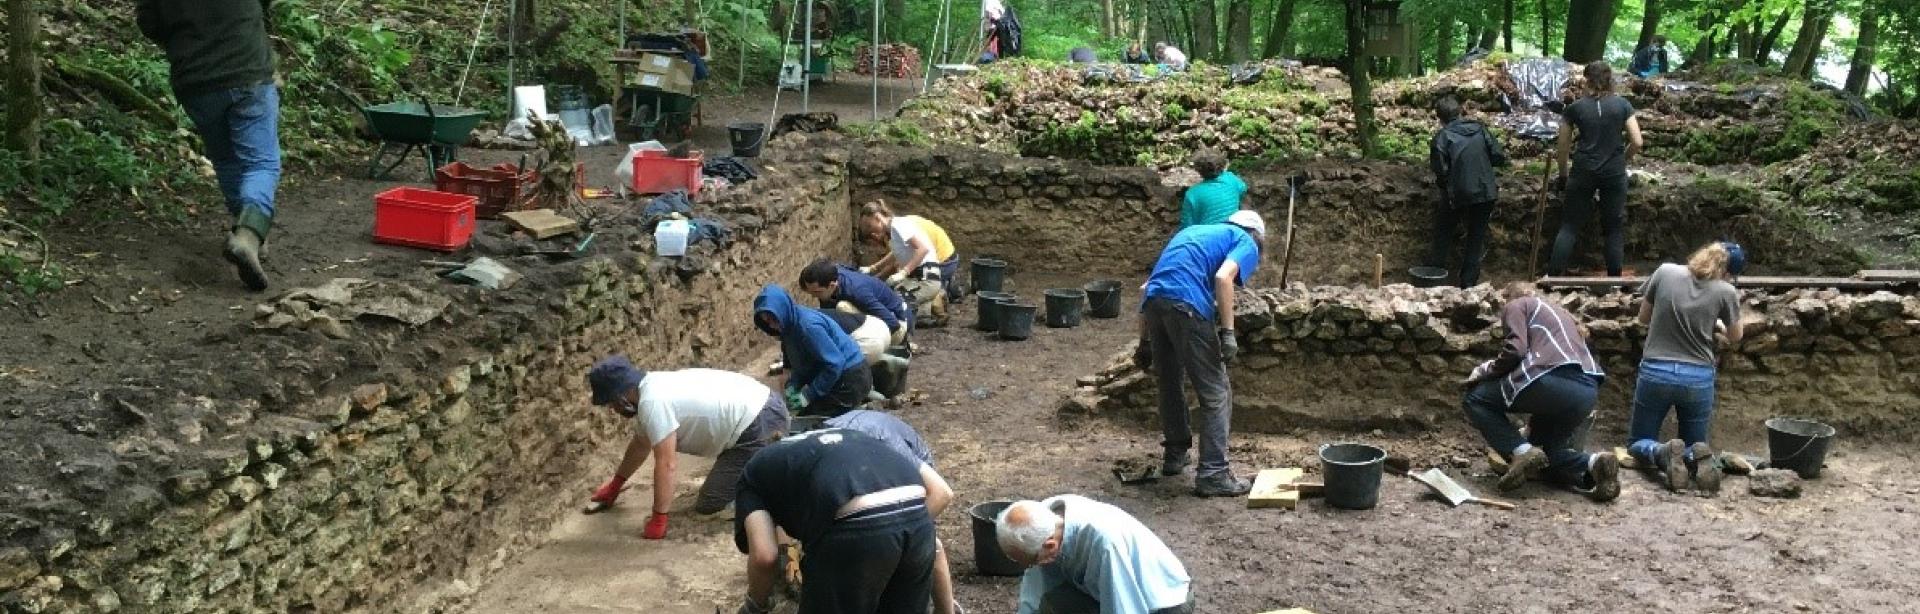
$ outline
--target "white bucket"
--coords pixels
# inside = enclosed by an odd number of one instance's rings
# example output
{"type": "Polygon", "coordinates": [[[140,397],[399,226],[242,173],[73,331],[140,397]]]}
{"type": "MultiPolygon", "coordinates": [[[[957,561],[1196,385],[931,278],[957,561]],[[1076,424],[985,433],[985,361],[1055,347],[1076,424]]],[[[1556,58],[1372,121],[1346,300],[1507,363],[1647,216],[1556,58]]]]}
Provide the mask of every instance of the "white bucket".
{"type": "Polygon", "coordinates": [[[657,255],[677,257],[685,254],[691,229],[691,223],[686,220],[666,220],[659,223],[655,230],[656,248],[657,255]]]}

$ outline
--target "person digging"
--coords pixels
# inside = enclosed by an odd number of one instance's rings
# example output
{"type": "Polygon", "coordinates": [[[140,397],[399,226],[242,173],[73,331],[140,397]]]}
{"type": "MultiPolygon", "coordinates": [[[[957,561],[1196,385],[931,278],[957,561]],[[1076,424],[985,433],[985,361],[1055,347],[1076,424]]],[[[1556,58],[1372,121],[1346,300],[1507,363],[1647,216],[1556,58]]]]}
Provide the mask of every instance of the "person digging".
{"type": "Polygon", "coordinates": [[[1430,163],[1439,191],[1439,198],[1433,217],[1431,249],[1426,259],[1427,266],[1445,268],[1451,253],[1456,232],[1462,224],[1466,224],[1466,239],[1458,270],[1460,288],[1478,285],[1482,261],[1485,254],[1491,216],[1498,197],[1498,187],[1494,168],[1508,165],[1508,160],[1497,137],[1490,133],[1479,121],[1463,117],[1460,102],[1448,95],[1435,103],[1435,112],[1441,126],[1430,141],[1430,163]]]}
{"type": "Polygon", "coordinates": [[[1194,493],[1203,497],[1244,495],[1251,488],[1247,481],[1232,475],[1226,454],[1232,398],[1226,365],[1239,353],[1234,328],[1234,292],[1251,278],[1259,264],[1265,224],[1257,212],[1242,209],[1229,217],[1226,224],[1192,226],[1177,233],[1164,248],[1144,287],[1140,337],[1133,361],[1142,371],[1151,371],[1157,379],[1164,452],[1161,475],[1172,476],[1183,473],[1194,436],[1182,387],[1182,377],[1191,381],[1199,401],[1199,465],[1195,472],[1194,493]]]}
{"type": "Polygon", "coordinates": [[[816,311],[833,320],[857,345],[868,367],[872,384],[871,400],[884,401],[893,399],[904,392],[904,377],[910,367],[908,358],[887,353],[890,336],[884,324],[879,318],[841,309],[821,309],[816,311]]]}
{"type": "MultiPolygon", "coordinates": [[[[823,428],[842,429],[857,431],[880,440],[912,462],[918,464],[923,483],[928,491],[927,506],[931,517],[938,518],[953,500],[952,488],[933,466],[933,454],[931,448],[914,428],[895,416],[881,411],[858,409],[824,421],[823,428]]],[[[932,595],[935,614],[952,614],[963,611],[956,600],[947,554],[942,541],[935,537],[935,556],[932,581],[932,595]]]]}
{"type": "Polygon", "coordinates": [[[873,389],[873,383],[866,360],[857,344],[833,319],[821,311],[801,306],[781,287],[768,284],[754,301],[754,323],[762,332],[780,339],[782,364],[786,379],[783,389],[788,406],[798,414],[833,416],[864,405],[873,389]]]}
{"type": "Polygon", "coordinates": [[[634,432],[611,479],[593,493],[586,512],[594,513],[614,504],[629,477],[643,465],[650,454],[654,458],[652,511],[642,535],[646,539],[663,539],[667,533],[669,509],[677,487],[677,453],[712,458],[715,463],[701,487],[693,510],[699,514],[715,514],[733,501],[740,474],[753,454],[784,436],[790,419],[784,398],[751,377],[733,372],[707,369],[649,372],[636,368],[626,357],[615,355],[597,362],[587,375],[593,404],[634,420],[634,432]]]}
{"type": "Polygon", "coordinates": [[[1248,187],[1244,181],[1227,168],[1227,159],[1217,151],[1205,150],[1195,154],[1191,167],[1203,180],[1199,183],[1186,189],[1182,199],[1179,228],[1184,229],[1192,226],[1225,223],[1228,217],[1241,209],[1246,202],[1248,187]]]}
{"type": "Polygon", "coordinates": [[[996,539],[1010,560],[1027,568],[1020,582],[1017,614],[1189,614],[1194,611],[1190,597],[1191,579],[1181,562],[1155,534],[1135,518],[1115,506],[1076,495],[1060,495],[1041,501],[1022,500],[1011,504],[996,520],[996,539]]]}
{"type": "Polygon", "coordinates": [[[860,221],[862,235],[870,244],[887,246],[890,253],[859,271],[884,279],[895,288],[909,288],[912,279],[933,287],[927,296],[916,296],[916,292],[902,291],[920,303],[925,303],[937,318],[943,318],[946,305],[961,298],[957,282],[959,256],[948,234],[941,226],[920,216],[895,214],[884,201],[876,200],[863,206],[860,221]]]}
{"type": "Polygon", "coordinates": [[[747,593],[738,614],[764,614],[772,611],[775,582],[780,575],[778,535],[783,531],[799,542],[805,553],[801,560],[800,614],[867,614],[925,612],[929,610],[937,547],[930,509],[947,505],[947,493],[930,491],[917,464],[879,440],[858,431],[828,428],[787,438],[756,453],[744,469],[736,498],[735,546],[747,556],[747,593]]]}
{"type": "Polygon", "coordinates": [[[1604,372],[1592,355],[1573,315],[1556,303],[1535,295],[1533,285],[1521,282],[1504,287],[1500,320],[1505,329],[1505,342],[1500,355],[1477,366],[1465,381],[1464,413],[1495,451],[1509,459],[1508,468],[1496,484],[1501,491],[1513,491],[1538,474],[1574,489],[1599,502],[1611,501],[1619,495],[1619,460],[1610,451],[1589,454],[1573,448],[1578,431],[1591,418],[1604,372]],[[1528,433],[1523,437],[1509,419],[1510,414],[1529,415],[1528,433]]]}
{"type": "Polygon", "coordinates": [[[143,35],[164,50],[170,66],[170,85],[203,142],[203,153],[213,168],[231,220],[222,256],[234,265],[243,284],[252,291],[266,290],[269,282],[261,260],[275,213],[276,188],[281,172],[281,152],[278,140],[279,100],[268,30],[268,0],[139,0],[135,5],[135,20],[143,35]]]}

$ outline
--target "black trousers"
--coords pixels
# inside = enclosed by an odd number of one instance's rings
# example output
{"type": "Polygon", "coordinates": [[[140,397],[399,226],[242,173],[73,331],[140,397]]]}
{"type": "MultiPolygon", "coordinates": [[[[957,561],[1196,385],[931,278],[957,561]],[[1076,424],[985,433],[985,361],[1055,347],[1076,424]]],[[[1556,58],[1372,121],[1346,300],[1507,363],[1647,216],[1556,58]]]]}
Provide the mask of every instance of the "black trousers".
{"type": "Polygon", "coordinates": [[[1427,258],[1427,264],[1434,267],[1445,268],[1452,251],[1454,240],[1462,223],[1466,224],[1466,238],[1458,271],[1459,287],[1477,286],[1488,240],[1490,220],[1495,202],[1489,201],[1481,203],[1453,206],[1443,202],[1436,208],[1433,221],[1431,249],[1427,258]]]}
{"type": "Polygon", "coordinates": [[[1548,275],[1564,275],[1583,228],[1596,209],[1600,211],[1602,227],[1605,234],[1605,258],[1608,275],[1618,277],[1623,272],[1625,208],[1629,177],[1624,173],[1614,176],[1598,176],[1588,173],[1571,173],[1568,179],[1561,225],[1554,243],[1547,271],[1548,275]]]}

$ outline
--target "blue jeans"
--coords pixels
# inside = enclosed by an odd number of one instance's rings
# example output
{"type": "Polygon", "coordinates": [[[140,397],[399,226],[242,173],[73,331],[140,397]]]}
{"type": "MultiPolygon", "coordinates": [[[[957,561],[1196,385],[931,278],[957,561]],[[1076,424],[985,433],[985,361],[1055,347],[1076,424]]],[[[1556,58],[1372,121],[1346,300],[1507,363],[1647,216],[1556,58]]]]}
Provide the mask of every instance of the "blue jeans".
{"type": "Polygon", "coordinates": [[[1629,451],[1636,459],[1651,466],[1658,466],[1658,440],[1660,429],[1669,409],[1675,410],[1679,438],[1688,446],[1707,441],[1714,404],[1716,367],[1666,360],[1645,360],[1640,363],[1632,404],[1633,408],[1629,429],[1629,451]]]}
{"type": "Polygon", "coordinates": [[[1597,383],[1575,364],[1559,367],[1536,379],[1518,394],[1510,406],[1506,403],[1501,392],[1501,377],[1483,381],[1471,388],[1464,398],[1463,407],[1469,420],[1482,434],[1490,446],[1503,455],[1509,455],[1523,443],[1529,443],[1544,450],[1549,458],[1548,476],[1562,483],[1578,485],[1584,481],[1588,467],[1588,453],[1573,448],[1572,443],[1581,426],[1590,419],[1597,397],[1597,383]],[[1508,417],[1509,413],[1530,414],[1528,438],[1523,439],[1508,417]]]}
{"type": "Polygon", "coordinates": [[[266,84],[208,92],[182,98],[181,103],[204,142],[204,153],[213,166],[229,213],[237,216],[248,208],[256,209],[270,218],[275,212],[275,192],[281,172],[281,152],[278,142],[279,95],[275,84],[266,84]]]}

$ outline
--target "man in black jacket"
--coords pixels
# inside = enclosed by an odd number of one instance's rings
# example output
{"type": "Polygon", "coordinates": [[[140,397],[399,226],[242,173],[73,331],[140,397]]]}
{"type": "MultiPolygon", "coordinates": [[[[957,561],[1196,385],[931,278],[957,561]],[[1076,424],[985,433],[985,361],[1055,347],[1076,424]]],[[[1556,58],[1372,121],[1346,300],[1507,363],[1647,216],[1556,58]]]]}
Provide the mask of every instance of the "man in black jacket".
{"type": "Polygon", "coordinates": [[[1433,137],[1430,148],[1430,163],[1438,184],[1440,195],[1434,216],[1432,250],[1427,259],[1428,266],[1443,267],[1450,255],[1457,226],[1464,221],[1468,226],[1459,279],[1461,288],[1477,285],[1488,235],[1488,224],[1499,193],[1493,167],[1507,165],[1507,159],[1497,139],[1478,121],[1461,117],[1461,103],[1449,96],[1437,101],[1435,110],[1442,127],[1433,137]]]}
{"type": "Polygon", "coordinates": [[[1650,44],[1637,49],[1632,57],[1629,69],[1630,73],[1641,78],[1648,78],[1671,71],[1672,67],[1669,61],[1666,48],[1667,40],[1663,35],[1655,35],[1651,40],[1650,44]]]}
{"type": "Polygon", "coordinates": [[[204,140],[204,153],[214,167],[229,213],[233,216],[224,252],[249,290],[265,290],[268,282],[260,261],[262,246],[270,230],[275,210],[275,193],[281,170],[281,154],[277,139],[278,97],[266,18],[270,0],[138,0],[135,20],[144,35],[164,49],[170,63],[172,89],[204,140]]]}

